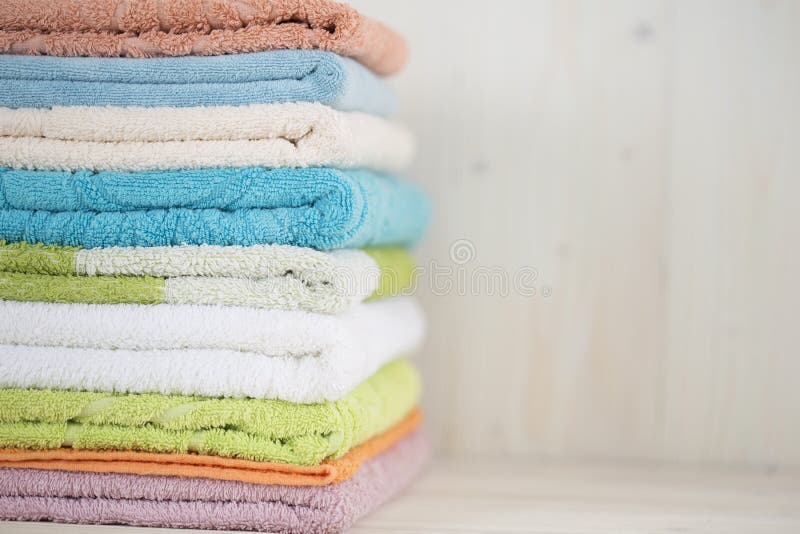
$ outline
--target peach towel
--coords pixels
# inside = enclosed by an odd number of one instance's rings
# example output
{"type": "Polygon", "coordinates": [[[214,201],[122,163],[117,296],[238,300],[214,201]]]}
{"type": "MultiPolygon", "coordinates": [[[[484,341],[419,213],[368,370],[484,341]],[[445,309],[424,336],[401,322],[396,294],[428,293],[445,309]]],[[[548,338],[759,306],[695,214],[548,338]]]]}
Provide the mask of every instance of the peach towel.
{"type": "Polygon", "coordinates": [[[260,462],[204,455],[92,450],[80,450],[67,448],[44,450],[0,449],[0,467],[44,469],[87,472],[177,476],[235,481],[257,484],[274,484],[300,486],[320,486],[343,481],[353,477],[364,462],[386,450],[419,427],[422,419],[421,413],[417,408],[402,421],[387,431],[356,447],[339,459],[326,461],[319,466],[304,466],[267,462],[260,462]]]}
{"type": "Polygon", "coordinates": [[[400,71],[407,59],[407,47],[402,37],[381,23],[364,16],[349,6],[328,0],[4,0],[0,5],[0,52],[15,54],[40,54],[60,56],[142,57],[198,55],[216,55],[284,49],[318,49],[353,58],[379,74],[386,75],[400,71]]]}

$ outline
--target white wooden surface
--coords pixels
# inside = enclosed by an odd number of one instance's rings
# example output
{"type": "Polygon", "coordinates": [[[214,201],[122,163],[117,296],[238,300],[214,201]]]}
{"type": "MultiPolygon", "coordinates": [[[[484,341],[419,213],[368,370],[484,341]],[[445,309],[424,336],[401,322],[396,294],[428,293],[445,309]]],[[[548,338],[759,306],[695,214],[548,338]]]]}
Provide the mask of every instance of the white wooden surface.
{"type": "Polygon", "coordinates": [[[426,400],[431,428],[444,452],[493,453],[572,458],[639,458],[750,465],[800,466],[800,333],[793,310],[800,297],[796,275],[800,270],[800,73],[800,2],[789,0],[553,0],[406,0],[355,0],[353,5],[405,32],[412,44],[412,64],[394,83],[403,99],[401,118],[420,134],[419,160],[410,174],[425,184],[437,203],[436,223],[419,257],[471,273],[480,266],[499,266],[511,272],[528,265],[538,270],[537,297],[444,294],[425,296],[433,327],[421,362],[428,384],[426,400]],[[475,247],[475,259],[463,265],[450,260],[450,245],[465,238],[475,247]]]}
{"type": "MultiPolygon", "coordinates": [[[[615,534],[665,533],[746,534],[794,534],[800,531],[800,474],[760,470],[717,470],[671,469],[648,464],[562,464],[458,459],[436,462],[424,477],[400,497],[357,524],[348,534],[380,533],[385,534],[445,533],[487,534],[491,533],[562,534],[592,533],[615,534]]],[[[164,529],[138,529],[110,526],[74,526],[40,523],[0,523],[2,534],[78,534],[171,534],[209,531],[180,531],[164,529]]]]}

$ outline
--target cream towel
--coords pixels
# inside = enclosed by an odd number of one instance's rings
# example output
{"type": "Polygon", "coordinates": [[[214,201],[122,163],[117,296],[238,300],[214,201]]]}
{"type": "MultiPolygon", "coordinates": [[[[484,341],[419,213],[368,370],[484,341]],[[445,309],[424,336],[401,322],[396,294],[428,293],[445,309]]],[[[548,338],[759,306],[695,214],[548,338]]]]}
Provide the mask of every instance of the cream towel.
{"type": "Polygon", "coordinates": [[[323,402],[340,398],[396,356],[412,352],[422,340],[425,320],[419,305],[407,296],[357,305],[345,314],[335,316],[302,312],[212,306],[51,304],[47,303],[0,301],[0,369],[0,388],[71,389],[94,391],[270,398],[299,403],[323,402]]]}
{"type": "Polygon", "coordinates": [[[138,107],[56,107],[49,109],[24,108],[20,109],[0,108],[0,166],[46,170],[106,170],[129,171],[253,166],[272,167],[326,166],[344,168],[362,167],[390,171],[402,169],[413,156],[413,137],[407,129],[385,119],[359,112],[342,112],[317,103],[282,103],[244,106],[142,108],[138,107]]]}

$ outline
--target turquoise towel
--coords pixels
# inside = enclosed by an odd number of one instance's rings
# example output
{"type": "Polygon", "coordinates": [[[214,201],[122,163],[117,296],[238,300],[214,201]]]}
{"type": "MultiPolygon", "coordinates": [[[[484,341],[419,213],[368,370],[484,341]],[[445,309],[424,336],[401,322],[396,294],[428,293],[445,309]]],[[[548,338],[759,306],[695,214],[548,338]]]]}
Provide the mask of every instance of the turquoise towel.
{"type": "Polygon", "coordinates": [[[99,106],[178,106],[244,105],[248,104],[301,101],[320,102],[341,110],[360,111],[384,115],[391,113],[395,106],[395,97],[387,85],[377,76],[355,61],[326,52],[307,50],[278,50],[268,52],[215,56],[195,56],[143,59],[0,55],[0,106],[14,108],[84,105],[99,106]]]}
{"type": "Polygon", "coordinates": [[[420,238],[428,223],[429,204],[423,192],[412,183],[364,170],[340,170],[324,168],[231,168],[184,171],[156,171],[133,173],[50,172],[17,170],[0,170],[0,240],[88,247],[197,245],[201,244],[226,245],[284,244],[324,249],[386,245],[412,245],[420,238]]]}

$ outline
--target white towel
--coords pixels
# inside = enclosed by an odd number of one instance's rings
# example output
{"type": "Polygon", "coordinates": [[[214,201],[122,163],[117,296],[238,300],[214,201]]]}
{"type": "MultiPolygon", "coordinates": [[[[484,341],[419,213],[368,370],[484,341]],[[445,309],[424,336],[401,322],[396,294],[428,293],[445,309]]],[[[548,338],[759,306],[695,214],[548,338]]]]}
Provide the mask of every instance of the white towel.
{"type": "Polygon", "coordinates": [[[413,153],[413,138],[408,130],[385,119],[359,112],[341,112],[317,103],[282,103],[244,106],[139,108],[135,107],[56,107],[49,109],[20,109],[0,108],[0,166],[45,170],[102,170],[129,171],[257,166],[270,167],[294,167],[327,166],[345,168],[362,167],[396,172],[409,162],[413,153]]]}
{"type": "Polygon", "coordinates": [[[0,387],[77,389],[81,390],[265,398],[275,398],[298,403],[323,402],[340,398],[394,357],[414,351],[424,334],[424,318],[420,306],[408,296],[361,304],[338,316],[302,312],[229,307],[177,305],[93,305],[0,301],[0,387]]]}

